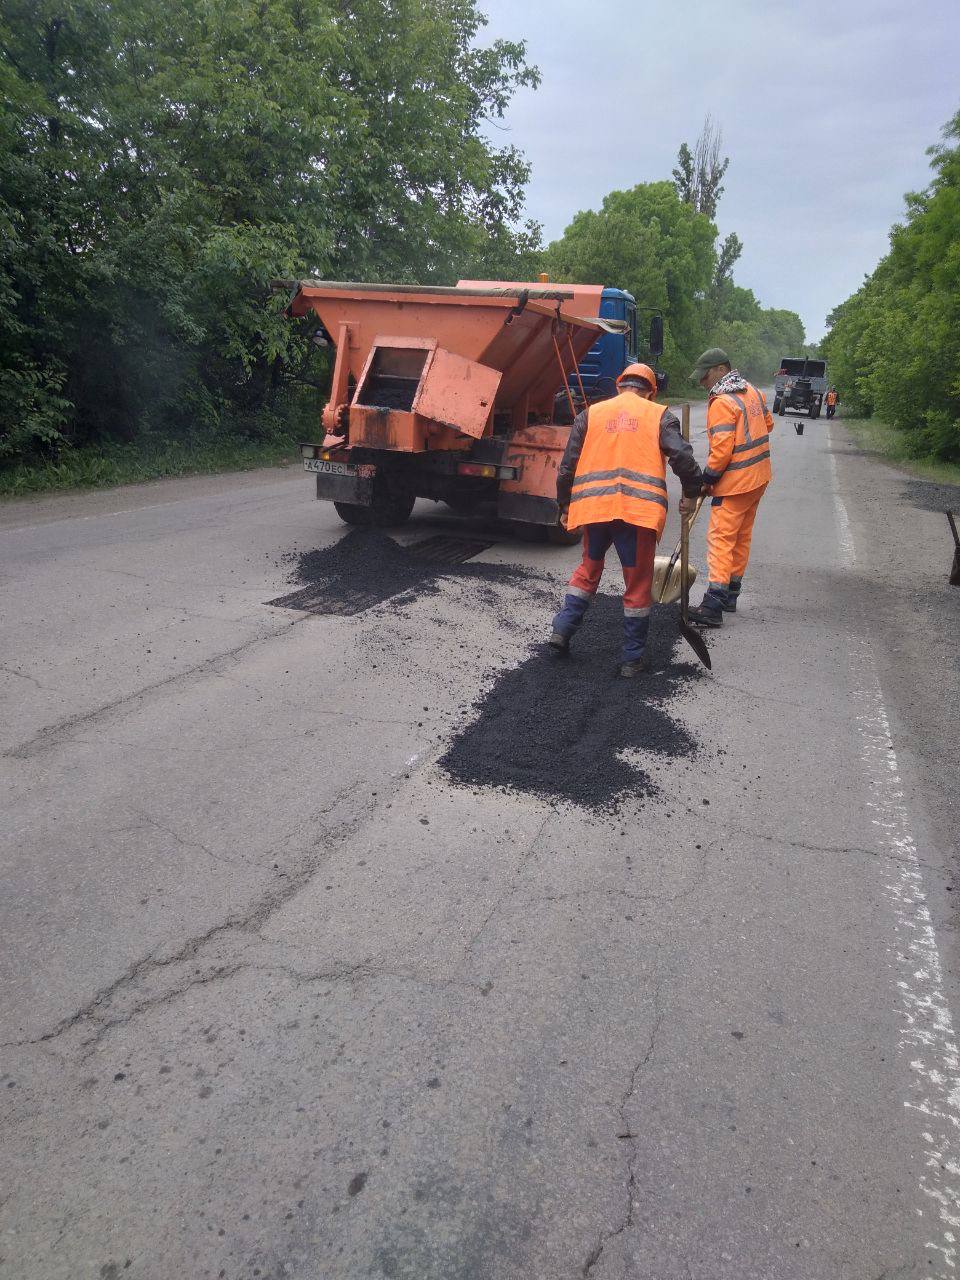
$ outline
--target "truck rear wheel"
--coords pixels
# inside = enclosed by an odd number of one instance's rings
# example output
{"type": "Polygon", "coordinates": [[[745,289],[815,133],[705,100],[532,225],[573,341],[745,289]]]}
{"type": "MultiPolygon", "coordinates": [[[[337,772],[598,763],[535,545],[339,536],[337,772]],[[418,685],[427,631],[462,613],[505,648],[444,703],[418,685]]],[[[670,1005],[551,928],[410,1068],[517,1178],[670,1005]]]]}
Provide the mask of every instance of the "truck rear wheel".
{"type": "Polygon", "coordinates": [[[779,415],[782,411],[782,397],[775,397],[773,407],[773,412],[779,415]]]}
{"type": "Polygon", "coordinates": [[[785,403],[782,398],[779,403],[779,407],[775,406],[775,412],[780,416],[784,416],[785,412],[785,403]]]}
{"type": "Polygon", "coordinates": [[[820,414],[820,408],[821,407],[817,406],[810,409],[810,418],[815,419],[819,418],[820,414]]]}
{"type": "Polygon", "coordinates": [[[340,518],[346,523],[353,526],[385,528],[404,524],[409,518],[415,502],[415,494],[389,490],[374,494],[374,499],[370,506],[359,504],[335,501],[334,506],[340,518]]]}

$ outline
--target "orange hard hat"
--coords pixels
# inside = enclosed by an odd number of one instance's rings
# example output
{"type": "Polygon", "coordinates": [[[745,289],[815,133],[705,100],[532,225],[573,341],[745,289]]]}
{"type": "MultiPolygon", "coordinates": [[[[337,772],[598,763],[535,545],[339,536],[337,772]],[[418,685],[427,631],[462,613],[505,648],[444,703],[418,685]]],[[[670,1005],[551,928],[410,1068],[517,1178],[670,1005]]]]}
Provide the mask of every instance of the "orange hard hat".
{"type": "Polygon", "coordinates": [[[648,365],[640,363],[632,363],[625,368],[616,379],[616,383],[619,388],[622,381],[629,379],[638,379],[646,381],[652,390],[656,391],[658,386],[656,373],[648,365]]]}

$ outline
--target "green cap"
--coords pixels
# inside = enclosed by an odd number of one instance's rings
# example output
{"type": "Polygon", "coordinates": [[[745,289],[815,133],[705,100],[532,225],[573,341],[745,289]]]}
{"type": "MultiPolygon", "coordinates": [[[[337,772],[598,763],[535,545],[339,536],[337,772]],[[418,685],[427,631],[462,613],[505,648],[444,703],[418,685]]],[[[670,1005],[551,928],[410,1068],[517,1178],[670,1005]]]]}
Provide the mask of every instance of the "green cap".
{"type": "Polygon", "coordinates": [[[699,383],[707,371],[712,367],[723,364],[731,365],[730,358],[722,348],[710,348],[703,352],[698,359],[690,377],[694,383],[699,383]]]}

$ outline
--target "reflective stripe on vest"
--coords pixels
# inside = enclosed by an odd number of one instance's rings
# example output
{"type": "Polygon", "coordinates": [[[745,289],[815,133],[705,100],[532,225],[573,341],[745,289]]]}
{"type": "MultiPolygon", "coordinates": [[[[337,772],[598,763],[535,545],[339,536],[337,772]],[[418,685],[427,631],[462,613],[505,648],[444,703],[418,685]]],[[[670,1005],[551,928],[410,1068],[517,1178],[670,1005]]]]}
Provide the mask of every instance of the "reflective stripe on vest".
{"type": "Polygon", "coordinates": [[[604,480],[615,479],[624,479],[660,488],[666,491],[667,487],[665,479],[657,476],[637,472],[624,468],[618,468],[612,470],[583,473],[577,473],[573,483],[573,487],[604,480]]]}
{"type": "Polygon", "coordinates": [[[668,504],[664,457],[659,444],[660,423],[666,409],[630,392],[625,392],[609,400],[600,402],[588,408],[586,436],[573,483],[567,524],[570,528],[616,520],[662,532],[668,504]]]}
{"type": "Polygon", "coordinates": [[[735,445],[733,449],[733,454],[741,453],[767,443],[770,439],[769,434],[764,434],[763,436],[754,440],[735,445]]]}
{"type": "Polygon", "coordinates": [[[729,472],[751,467],[771,457],[768,449],[753,457],[729,463],[723,474],[725,475],[729,472]]]}
{"type": "Polygon", "coordinates": [[[578,499],[617,494],[622,494],[661,505],[666,509],[669,505],[666,497],[643,489],[633,485],[621,483],[596,485],[574,492],[573,499],[578,499]]]}
{"type": "Polygon", "coordinates": [[[747,443],[751,442],[751,437],[749,425],[749,416],[747,406],[744,400],[739,396],[733,393],[728,393],[732,399],[736,402],[740,409],[742,417],[743,428],[745,439],[747,443]]]}

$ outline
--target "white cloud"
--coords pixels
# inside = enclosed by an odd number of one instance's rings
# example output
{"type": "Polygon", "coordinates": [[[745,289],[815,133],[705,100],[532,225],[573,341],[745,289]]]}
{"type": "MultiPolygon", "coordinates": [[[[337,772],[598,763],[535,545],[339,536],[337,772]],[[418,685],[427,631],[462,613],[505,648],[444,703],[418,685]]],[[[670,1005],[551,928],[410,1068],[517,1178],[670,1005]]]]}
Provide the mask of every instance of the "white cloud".
{"type": "Polygon", "coordinates": [[[597,207],[609,190],[669,177],[681,141],[694,141],[707,111],[720,121],[731,162],[718,220],[722,232],[736,230],[746,244],[736,277],[766,304],[799,311],[811,336],[821,336],[826,313],[852,292],[886,250],[889,226],[903,213],[903,193],[926,185],[929,173],[925,151],[960,105],[956,68],[960,51],[960,5],[951,0],[811,0],[803,4],[785,0],[639,0],[480,0],[490,20],[485,36],[524,39],[544,78],[540,90],[519,93],[505,120],[509,138],[533,164],[527,211],[543,223],[547,239],[556,237],[580,208],[597,207]]]}

